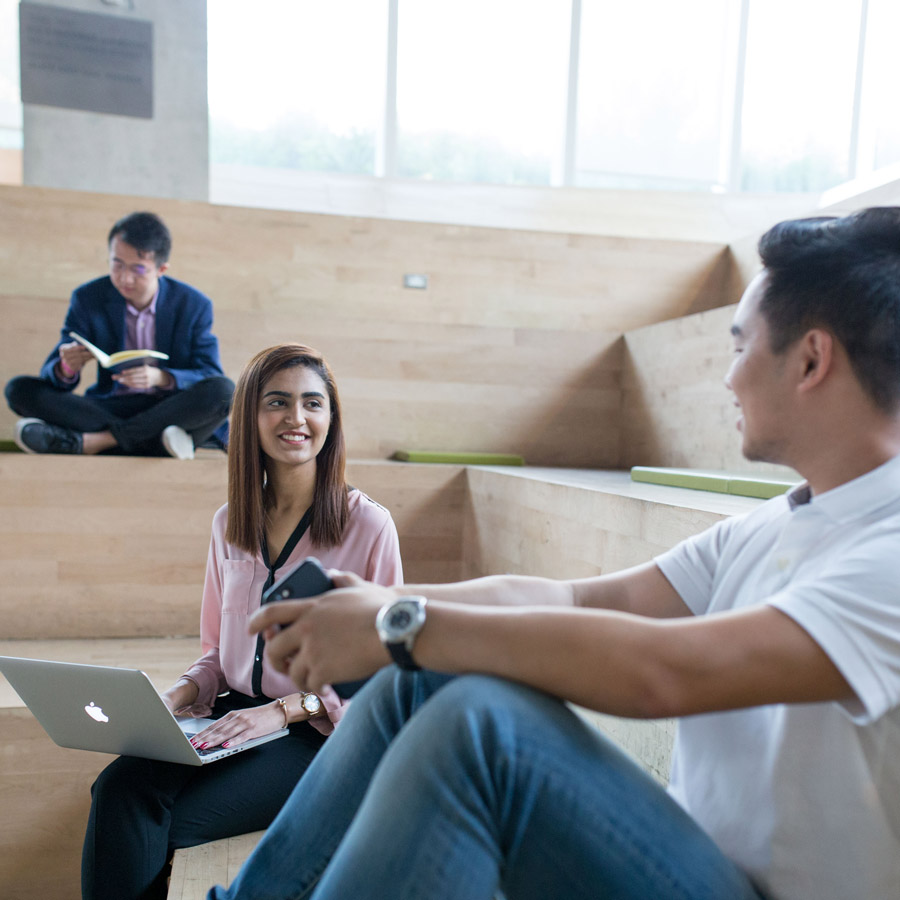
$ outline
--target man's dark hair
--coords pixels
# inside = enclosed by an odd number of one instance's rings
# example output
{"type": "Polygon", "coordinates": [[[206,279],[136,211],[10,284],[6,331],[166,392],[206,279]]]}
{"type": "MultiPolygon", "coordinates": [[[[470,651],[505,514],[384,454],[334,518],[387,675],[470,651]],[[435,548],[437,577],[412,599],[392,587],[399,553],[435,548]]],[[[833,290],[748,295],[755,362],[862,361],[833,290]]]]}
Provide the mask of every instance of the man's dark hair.
{"type": "Polygon", "coordinates": [[[759,306],[770,330],[770,343],[773,353],[781,353],[811,328],[821,328],[831,333],[843,346],[861,386],[879,409],[892,414],[900,405],[900,207],[880,207],[866,209],[841,218],[821,217],[782,222],[771,229],[759,240],[758,250],[769,279],[759,306]]]}
{"type": "Polygon", "coordinates": [[[108,238],[108,246],[116,236],[142,253],[153,252],[157,267],[168,261],[172,244],[171,235],[168,228],[158,216],[149,212],[134,212],[118,220],[111,228],[108,238]]]}

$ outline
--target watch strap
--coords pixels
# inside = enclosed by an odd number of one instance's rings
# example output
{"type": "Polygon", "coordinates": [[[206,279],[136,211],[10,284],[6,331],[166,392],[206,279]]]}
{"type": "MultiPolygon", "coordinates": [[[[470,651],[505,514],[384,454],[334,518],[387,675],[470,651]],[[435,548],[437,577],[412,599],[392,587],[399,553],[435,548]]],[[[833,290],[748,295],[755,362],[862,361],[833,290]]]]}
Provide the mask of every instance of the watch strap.
{"type": "Polygon", "coordinates": [[[422,669],[415,661],[410,651],[404,642],[391,642],[385,644],[392,657],[393,660],[398,667],[406,671],[418,671],[422,669]]]}

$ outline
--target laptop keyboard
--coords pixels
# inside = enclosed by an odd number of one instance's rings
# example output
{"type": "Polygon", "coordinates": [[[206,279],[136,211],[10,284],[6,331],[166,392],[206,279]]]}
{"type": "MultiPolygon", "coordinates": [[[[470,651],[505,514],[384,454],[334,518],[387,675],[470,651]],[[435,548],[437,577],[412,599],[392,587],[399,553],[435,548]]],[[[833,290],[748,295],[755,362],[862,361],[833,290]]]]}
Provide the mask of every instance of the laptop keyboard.
{"type": "Polygon", "coordinates": [[[199,756],[204,757],[220,752],[223,748],[220,746],[216,746],[202,750],[195,748],[199,756]]]}

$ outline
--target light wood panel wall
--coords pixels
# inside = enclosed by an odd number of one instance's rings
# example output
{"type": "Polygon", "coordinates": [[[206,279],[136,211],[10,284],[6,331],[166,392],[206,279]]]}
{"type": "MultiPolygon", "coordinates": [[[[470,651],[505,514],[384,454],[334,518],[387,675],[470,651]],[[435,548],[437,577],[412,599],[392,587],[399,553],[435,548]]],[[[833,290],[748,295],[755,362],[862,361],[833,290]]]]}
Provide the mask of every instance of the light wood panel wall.
{"type": "MultiPolygon", "coordinates": [[[[35,456],[5,453],[0,458],[0,639],[196,635],[212,515],[226,499],[226,462],[224,454],[193,460],[35,456]]],[[[433,582],[458,579],[462,564],[462,523],[465,512],[465,474],[459,466],[410,466],[384,461],[356,462],[348,466],[348,480],[390,510],[397,526],[408,580],[433,582]]]]}
{"type": "Polygon", "coordinates": [[[741,454],[741,438],[736,429],[737,415],[731,394],[723,383],[732,358],[730,328],[735,309],[733,305],[633,331],[626,335],[623,377],[622,466],[641,465],[704,468],[741,472],[776,473],[795,477],[796,473],[786,467],[747,462],[741,454]]]}
{"type": "MultiPolygon", "coordinates": [[[[725,244],[441,225],[210,206],[206,204],[0,186],[0,294],[5,326],[0,337],[0,377],[36,372],[58,334],[72,287],[106,271],[105,234],[116,217],[135,208],[153,208],[167,219],[176,238],[171,273],[206,291],[216,303],[216,325],[227,373],[235,377],[246,359],[261,347],[283,340],[302,340],[322,350],[333,364],[347,411],[349,446],[353,457],[385,457],[397,449],[449,449],[523,453],[531,464],[602,467],[618,464],[621,333],[629,329],[733,301],[740,291],[740,277],[725,244]],[[409,271],[429,275],[428,291],[404,290],[401,277],[409,271]]],[[[15,419],[5,408],[0,414],[0,436],[10,437],[15,419]]]]}
{"type": "Polygon", "coordinates": [[[755,508],[759,501],[748,498],[635,483],[626,472],[596,472],[507,468],[500,471],[474,467],[467,470],[470,502],[465,538],[464,556],[467,578],[492,573],[528,574],[554,578],[588,577],[644,563],[681,541],[728,516],[755,508]]]}

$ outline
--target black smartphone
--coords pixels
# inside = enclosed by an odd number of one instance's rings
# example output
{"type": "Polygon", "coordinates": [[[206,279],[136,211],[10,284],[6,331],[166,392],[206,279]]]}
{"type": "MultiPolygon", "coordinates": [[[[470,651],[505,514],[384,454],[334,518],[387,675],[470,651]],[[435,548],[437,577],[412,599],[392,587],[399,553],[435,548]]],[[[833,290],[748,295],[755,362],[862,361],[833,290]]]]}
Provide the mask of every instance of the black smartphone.
{"type": "MultiPolygon", "coordinates": [[[[262,596],[262,604],[284,600],[317,596],[335,588],[333,583],[318,560],[313,557],[308,557],[295,568],[275,582],[262,596]]],[[[369,679],[360,680],[332,685],[339,696],[347,700],[369,679]]]]}
{"type": "Polygon", "coordinates": [[[317,596],[331,590],[334,586],[331,580],[318,560],[313,557],[308,557],[290,572],[283,576],[270,587],[262,596],[262,603],[266,604],[278,600],[296,599],[317,596]]]}

